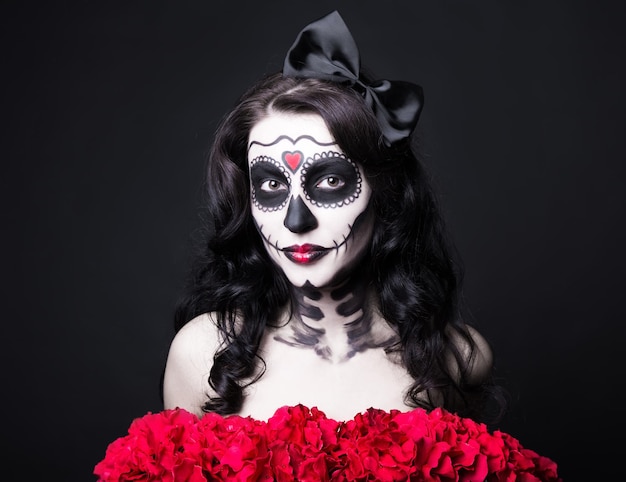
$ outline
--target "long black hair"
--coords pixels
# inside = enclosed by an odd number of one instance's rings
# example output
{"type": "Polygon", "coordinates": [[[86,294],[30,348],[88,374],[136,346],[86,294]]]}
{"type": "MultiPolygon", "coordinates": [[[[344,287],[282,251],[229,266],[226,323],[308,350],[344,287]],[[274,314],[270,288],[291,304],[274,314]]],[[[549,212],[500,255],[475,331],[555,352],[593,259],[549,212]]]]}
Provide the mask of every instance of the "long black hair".
{"type": "Polygon", "coordinates": [[[375,117],[358,93],[349,87],[328,81],[285,77],[278,73],[262,79],[243,95],[218,128],[207,161],[205,188],[206,226],[197,257],[193,262],[188,286],[176,310],[175,331],[199,314],[214,312],[224,343],[215,355],[208,382],[215,393],[208,397],[203,409],[224,414],[237,413],[243,405],[245,384],[262,377],[264,363],[257,353],[265,328],[275,323],[291,299],[289,284],[284,275],[270,260],[252,220],[247,154],[248,136],[253,126],[271,111],[320,114],[340,148],[353,160],[360,163],[371,185],[375,226],[368,259],[373,286],[378,294],[381,314],[399,335],[399,342],[389,350],[396,350],[414,381],[406,396],[407,404],[429,408],[439,405],[463,415],[481,418],[477,409],[491,387],[488,380],[475,384],[466,383],[473,357],[461,351],[451,337],[454,332],[473,350],[477,349],[460,314],[458,296],[461,273],[445,231],[429,178],[408,140],[389,146],[384,142],[375,117]],[[456,368],[450,362],[450,355],[456,359],[456,368]]]}

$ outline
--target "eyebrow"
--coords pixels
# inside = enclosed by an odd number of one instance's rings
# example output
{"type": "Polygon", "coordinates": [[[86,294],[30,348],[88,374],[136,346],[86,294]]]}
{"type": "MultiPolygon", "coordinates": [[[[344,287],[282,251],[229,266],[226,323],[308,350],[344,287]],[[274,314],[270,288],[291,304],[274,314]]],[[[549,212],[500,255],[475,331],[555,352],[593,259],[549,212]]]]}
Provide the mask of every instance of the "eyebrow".
{"type": "Polygon", "coordinates": [[[286,135],[281,135],[273,141],[269,143],[263,143],[256,141],[251,141],[247,151],[249,152],[253,145],[258,145],[264,147],[268,147],[276,144],[283,140],[288,140],[294,145],[298,142],[303,139],[307,139],[320,146],[329,146],[338,144],[334,141],[326,143],[317,141],[316,139],[309,135],[302,135],[294,139],[286,135]]]}

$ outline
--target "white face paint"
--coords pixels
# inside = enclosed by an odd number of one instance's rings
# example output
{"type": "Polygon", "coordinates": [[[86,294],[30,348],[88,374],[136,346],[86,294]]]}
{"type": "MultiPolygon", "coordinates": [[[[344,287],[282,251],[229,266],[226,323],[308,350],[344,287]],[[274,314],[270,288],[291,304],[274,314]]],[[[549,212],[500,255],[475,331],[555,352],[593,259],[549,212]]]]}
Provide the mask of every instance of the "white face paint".
{"type": "Polygon", "coordinates": [[[251,185],[252,214],[271,258],[283,270],[290,282],[297,286],[303,286],[307,281],[317,288],[329,286],[348,271],[360,260],[370,243],[373,229],[373,218],[369,205],[371,187],[362,174],[362,168],[342,153],[320,115],[272,113],[254,126],[250,133],[248,157],[251,185]]]}

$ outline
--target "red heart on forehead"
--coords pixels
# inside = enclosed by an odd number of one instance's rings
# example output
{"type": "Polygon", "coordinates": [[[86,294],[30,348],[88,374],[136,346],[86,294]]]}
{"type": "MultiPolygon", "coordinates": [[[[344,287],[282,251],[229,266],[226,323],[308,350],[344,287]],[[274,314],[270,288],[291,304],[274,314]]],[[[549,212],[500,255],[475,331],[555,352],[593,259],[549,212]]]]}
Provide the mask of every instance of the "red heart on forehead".
{"type": "Polygon", "coordinates": [[[295,173],[298,168],[302,162],[303,158],[303,154],[299,151],[289,152],[285,151],[282,155],[283,162],[291,169],[291,171],[295,173]]]}

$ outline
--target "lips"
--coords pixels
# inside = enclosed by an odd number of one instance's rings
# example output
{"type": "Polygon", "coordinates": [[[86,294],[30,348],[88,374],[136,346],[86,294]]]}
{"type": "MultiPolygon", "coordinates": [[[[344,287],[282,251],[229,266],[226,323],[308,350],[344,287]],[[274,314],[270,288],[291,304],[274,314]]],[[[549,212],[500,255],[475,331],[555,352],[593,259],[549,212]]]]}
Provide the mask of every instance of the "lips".
{"type": "Polygon", "coordinates": [[[320,246],[309,244],[302,245],[295,245],[284,248],[282,250],[286,257],[292,262],[300,264],[308,264],[313,262],[320,258],[329,252],[329,249],[320,246]]]}

